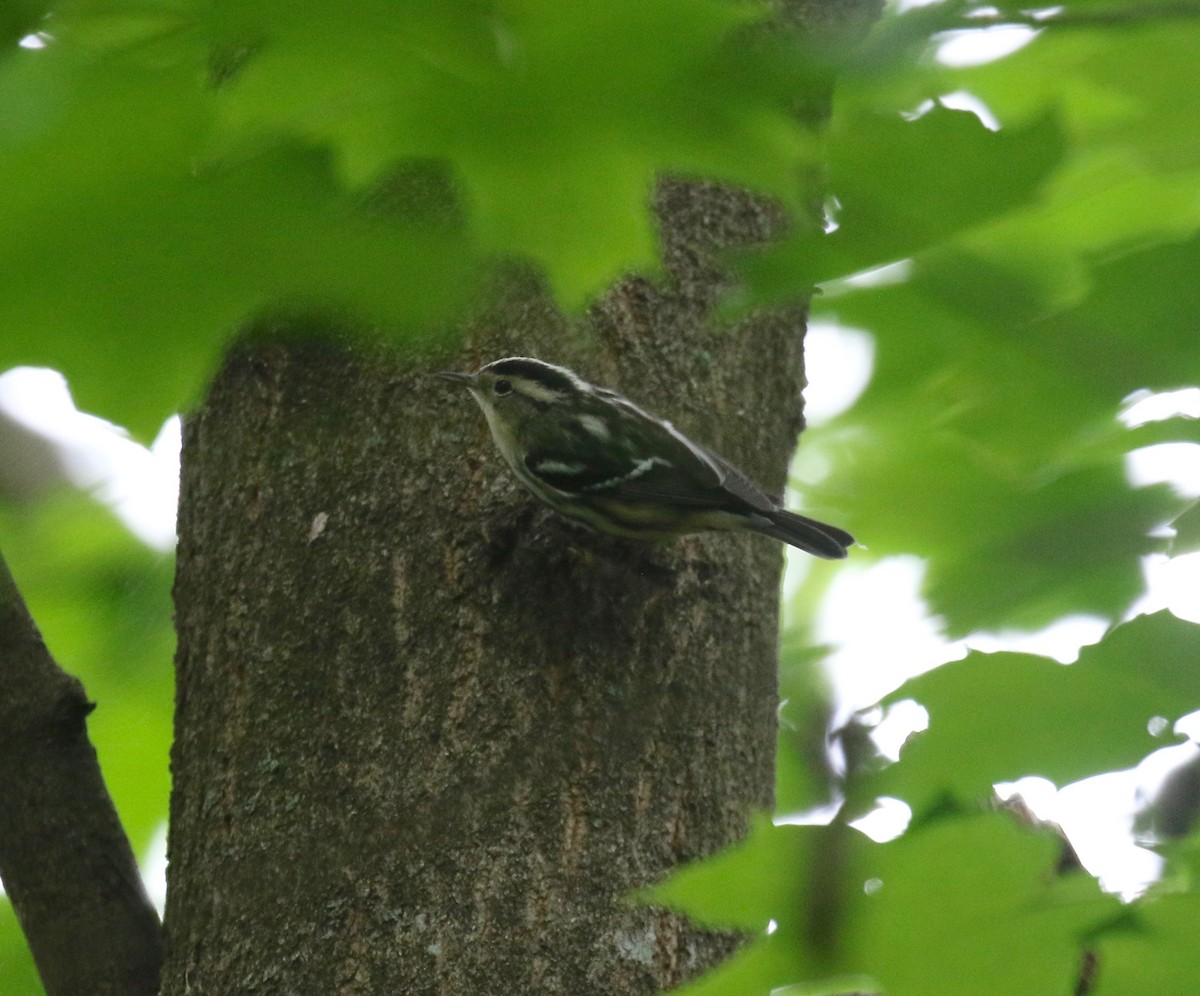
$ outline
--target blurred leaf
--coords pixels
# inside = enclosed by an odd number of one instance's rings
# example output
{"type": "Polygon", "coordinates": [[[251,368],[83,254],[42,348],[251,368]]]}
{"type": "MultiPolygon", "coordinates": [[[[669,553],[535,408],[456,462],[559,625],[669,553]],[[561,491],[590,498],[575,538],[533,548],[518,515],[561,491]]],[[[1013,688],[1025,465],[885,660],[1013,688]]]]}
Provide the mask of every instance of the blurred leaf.
{"type": "MultiPolygon", "coordinates": [[[[1122,398],[1140,388],[1165,389],[1200,380],[1191,332],[1196,307],[1187,273],[1200,272],[1196,247],[1191,243],[1158,246],[1114,259],[1097,270],[1096,291],[1077,305],[1039,317],[1038,292],[961,254],[940,253],[918,267],[909,282],[822,301],[824,313],[854,327],[886,329],[878,343],[875,377],[855,411],[807,436],[806,443],[838,453],[839,471],[811,491],[817,503],[854,510],[849,525],[876,556],[909,551],[930,558],[926,594],[952,635],[1007,626],[1036,627],[1073,611],[1116,618],[1143,588],[1139,556],[1166,546],[1147,534],[1177,515],[1183,502],[1163,487],[1132,489],[1125,478],[1124,455],[1145,443],[1148,430],[1127,431],[1115,418],[1122,398]]],[[[1194,426],[1178,421],[1151,431],[1194,439],[1194,426]]]]}
{"type": "Polygon", "coordinates": [[[994,132],[987,129],[975,114],[938,105],[914,120],[857,106],[837,105],[829,136],[828,192],[838,205],[830,213],[837,230],[821,239],[803,228],[775,246],[738,258],[738,266],[757,300],[794,295],[797,289],[914,255],[1034,199],[1062,155],[1063,139],[1051,117],[1023,128],[994,132]],[[940,150],[937,157],[928,155],[931,147],[940,150]]]}
{"type": "Polygon", "coordinates": [[[689,865],[675,872],[667,881],[638,893],[637,900],[683,910],[700,923],[746,930],[765,930],[771,917],[792,903],[797,893],[797,879],[812,862],[812,829],[808,827],[773,826],[768,816],[760,816],[755,822],[746,841],[707,860],[689,865]]]}
{"type": "Polygon", "coordinates": [[[1081,939],[1096,925],[1114,916],[1118,902],[1101,894],[1093,879],[1080,873],[1064,878],[1052,875],[1062,845],[1055,835],[1022,829],[1004,812],[933,821],[888,844],[874,844],[856,832],[840,826],[757,827],[748,842],[699,865],[686,868],[641,898],[682,909],[701,922],[752,929],[768,912],[778,925],[772,934],[751,944],[717,971],[681,991],[689,996],[728,993],[763,995],[790,983],[798,994],[844,993],[854,989],[918,996],[957,995],[968,977],[972,992],[1008,996],[1015,992],[1069,992],[1079,965],[1081,939]],[[1015,960],[1013,951],[1038,952],[1015,960]]]}
{"type": "Polygon", "coordinates": [[[973,817],[941,820],[879,847],[871,866],[871,891],[860,904],[861,918],[854,921],[849,947],[889,996],[959,996],[967,987],[974,996],[1011,996],[1015,993],[1071,993],[1080,965],[1080,939],[1091,924],[1116,910],[1117,900],[1101,895],[1093,879],[1080,873],[1062,879],[1051,875],[1061,846],[1055,836],[1018,828],[1007,814],[993,813],[973,817]]]}
{"type": "Polygon", "coordinates": [[[1200,551],[1200,502],[1195,502],[1173,520],[1171,524],[1176,531],[1176,535],[1171,542],[1171,555],[1180,555],[1200,551]]]}
{"type": "Polygon", "coordinates": [[[694,982],[670,991],[677,996],[795,996],[845,996],[850,993],[870,992],[874,984],[870,977],[835,973],[830,976],[812,972],[809,965],[799,955],[799,949],[789,931],[777,931],[769,936],[761,937],[743,946],[732,958],[694,982]]]}
{"type": "Polygon", "coordinates": [[[1194,54],[1200,41],[1200,13],[1193,4],[1178,4],[1173,9],[1184,16],[1171,16],[1172,5],[1120,4],[1110,5],[1082,4],[1077,0],[1062,7],[1064,20],[1100,5],[1130,12],[1131,17],[1059,31],[1051,27],[1039,38],[1010,57],[955,73],[957,83],[976,94],[1006,122],[1039,117],[1048,106],[1061,109],[1076,147],[1125,146],[1137,149],[1141,157],[1166,169],[1200,165],[1200,107],[1192,100],[1180,100],[1182,84],[1193,80],[1194,54]]]}
{"type": "Polygon", "coordinates": [[[11,904],[7,896],[0,896],[0,990],[11,996],[41,996],[44,992],[31,953],[11,904]]]}
{"type": "Polygon", "coordinates": [[[1137,920],[1126,929],[1105,933],[1097,942],[1099,965],[1094,996],[1136,996],[1143,993],[1189,993],[1200,991],[1200,964],[1194,956],[1195,928],[1200,918],[1200,893],[1193,890],[1183,893],[1159,895],[1139,903],[1137,920]]]}
{"type": "Polygon", "coordinates": [[[796,178],[817,153],[790,113],[809,82],[770,45],[751,45],[746,31],[769,13],[765,6],[694,0],[648,5],[628,0],[585,8],[539,0],[460,0],[435,6],[365,0],[300,5],[274,0],[208,3],[77,0],[58,13],[53,44],[0,61],[0,182],[8,195],[0,209],[0,319],[10,331],[0,348],[0,365],[47,364],[67,373],[83,406],[145,435],[171,412],[191,404],[230,332],[255,312],[282,307],[351,310],[363,321],[424,336],[470,300],[479,273],[499,256],[531,260],[542,268],[565,304],[575,309],[622,272],[655,269],[659,249],[648,205],[656,179],[667,172],[741,184],[798,207],[806,196],[796,178]],[[462,209],[457,226],[434,226],[371,214],[364,194],[411,161],[444,163],[462,209]]]}
{"type": "Polygon", "coordinates": [[[840,227],[828,238],[823,281],[871,266],[908,257],[1032,200],[1063,155],[1063,138],[1057,124],[1049,117],[1024,127],[995,132],[986,128],[975,114],[938,105],[914,120],[904,120],[898,115],[868,114],[850,104],[850,109],[835,115],[830,132],[830,191],[843,205],[835,216],[840,227]]]}
{"type": "Polygon", "coordinates": [[[1200,838],[1194,836],[1164,849],[1168,860],[1165,876],[1133,905],[1132,915],[1115,919],[1107,928],[1097,932],[1095,943],[1098,956],[1097,982],[1094,991],[1098,996],[1130,996],[1144,992],[1191,993],[1200,985],[1200,964],[1193,956],[1196,924],[1200,918],[1200,838]]]}
{"type": "Polygon", "coordinates": [[[1195,317],[1200,309],[1200,287],[1195,277],[1200,270],[1200,236],[1180,242],[1170,241],[1099,265],[1094,272],[1095,289],[1079,306],[1047,317],[1029,329],[1041,348],[1065,366],[1070,363],[1076,375],[1100,387],[1107,386],[1111,394],[1127,394],[1136,389],[1166,390],[1200,383],[1200,357],[1196,348],[1195,317]]]}
{"type": "Polygon", "coordinates": [[[993,784],[1036,773],[1060,785],[1097,773],[1133,766],[1158,744],[1147,730],[1149,721],[1158,715],[1172,720],[1200,707],[1200,627],[1161,611],[1114,627],[1099,644],[1084,648],[1076,664],[1066,666],[1031,654],[974,654],[910,680],[889,696],[887,701],[913,698],[929,711],[929,730],[909,739],[897,764],[878,773],[872,785],[876,793],[901,797],[919,814],[946,793],[965,800],[987,798],[993,784]]]}
{"type": "MultiPolygon", "coordinates": [[[[1129,489],[1120,456],[1105,456],[1100,466],[1038,470],[1020,465],[1023,455],[990,451],[984,440],[935,424],[939,408],[932,399],[918,399],[874,413],[865,410],[822,445],[840,450],[846,462],[835,477],[813,489],[814,501],[853,510],[848,524],[876,557],[912,551],[930,559],[923,589],[934,611],[944,617],[949,635],[1015,626],[1035,628],[1074,612],[1117,618],[1144,588],[1139,557],[1166,545],[1147,533],[1170,519],[1181,503],[1166,486],[1129,489]],[[911,427],[922,424],[920,412],[929,412],[922,432],[911,427]]],[[[947,379],[930,387],[943,396],[957,391],[947,372],[947,379]]],[[[1065,425],[1062,434],[1041,443],[1058,446],[1071,440],[1065,425]]],[[[953,400],[947,397],[943,411],[953,411],[953,400]]]]}
{"type": "Polygon", "coordinates": [[[808,811],[829,801],[833,792],[833,775],[828,754],[827,733],[833,710],[831,696],[821,665],[827,651],[823,648],[811,646],[809,634],[801,629],[785,629],[781,635],[779,732],[776,759],[776,812],[785,815],[808,811]]]}
{"type": "Polygon", "coordinates": [[[1041,487],[1015,487],[1001,479],[984,480],[995,491],[975,508],[986,516],[988,505],[1000,500],[1011,504],[1001,516],[1007,531],[984,525],[959,549],[931,561],[924,589],[934,610],[946,617],[951,637],[1002,625],[1033,629],[1072,614],[1097,614],[1111,619],[1119,616],[1144,589],[1139,558],[1164,547],[1164,541],[1150,537],[1149,532],[1171,517],[1179,502],[1166,485],[1130,490],[1123,476],[1114,469],[1098,468],[1073,472],[1041,487]]]}
{"type": "Polygon", "coordinates": [[[228,44],[250,42],[256,49],[219,98],[225,142],[280,132],[329,145],[347,183],[356,186],[379,177],[390,164],[410,157],[447,159],[460,179],[481,250],[529,257],[544,267],[557,294],[575,308],[623,270],[656,266],[655,236],[647,205],[656,177],[665,171],[724,179],[798,204],[796,171],[807,144],[788,114],[787,96],[771,89],[779,78],[746,47],[729,43],[730,33],[764,16],[766,7],[687,0],[648,5],[630,0],[586,7],[531,0],[485,3],[466,0],[429,7],[412,3],[396,8],[371,0],[296,8],[279,0],[214,4],[210,28],[228,44]]]}
{"type": "MultiPolygon", "coordinates": [[[[68,374],[81,407],[106,415],[144,436],[156,430],[166,415],[190,405],[218,358],[223,343],[245,314],[282,302],[331,308],[356,303],[372,314],[400,322],[428,322],[445,315],[454,291],[467,278],[470,255],[452,233],[402,226],[352,210],[321,153],[295,147],[193,175],[192,166],[206,119],[193,69],[104,71],[93,66],[77,93],[64,92],[62,117],[41,135],[0,156],[0,181],[11,194],[0,206],[0,273],[0,320],[19,333],[0,338],[0,368],[24,363],[54,367],[68,374]]],[[[49,50],[31,54],[31,91],[65,69],[49,50]]]]}
{"type": "Polygon", "coordinates": [[[774,988],[803,980],[814,984],[811,993],[842,993],[862,980],[837,961],[836,950],[847,913],[852,910],[862,878],[857,865],[875,850],[865,837],[843,825],[774,826],[764,818],[755,824],[747,841],[705,861],[678,869],[666,882],[640,893],[636,899],[681,910],[702,924],[763,931],[769,919],[776,919],[777,928],[704,979],[679,991],[690,996],[735,992],[768,994],[774,988]]]}
{"type": "Polygon", "coordinates": [[[38,29],[46,12],[46,4],[40,0],[9,0],[0,7],[0,51],[10,56],[15,54],[17,41],[38,29]]]}

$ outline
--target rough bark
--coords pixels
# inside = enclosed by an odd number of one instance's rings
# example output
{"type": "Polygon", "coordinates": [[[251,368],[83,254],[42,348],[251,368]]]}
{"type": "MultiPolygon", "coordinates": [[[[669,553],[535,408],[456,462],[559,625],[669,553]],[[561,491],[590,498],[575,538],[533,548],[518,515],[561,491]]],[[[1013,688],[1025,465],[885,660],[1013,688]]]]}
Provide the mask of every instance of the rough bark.
{"type": "MultiPolygon", "coordinates": [[[[676,915],[624,904],[626,892],[740,837],[748,814],[771,803],[779,548],[757,537],[704,536],[663,548],[598,536],[540,509],[501,466],[475,406],[425,374],[321,342],[290,340],[250,344],[234,354],[185,432],[178,571],[178,701],[168,914],[171,942],[166,992],[650,993],[692,976],[728,953],[735,939],[698,930],[676,915]]],[[[669,292],[627,282],[596,313],[603,350],[587,372],[628,385],[779,487],[796,427],[800,327],[796,318],[761,320],[735,333],[697,330],[715,283],[694,264],[669,292]]],[[[557,321],[537,296],[515,293],[479,333],[489,343],[466,363],[516,350],[547,355],[557,321]]],[[[672,186],[665,211],[701,212],[720,225],[756,232],[764,217],[747,199],[710,188],[672,186]]]]}
{"type": "Polygon", "coordinates": [[[163,941],[157,915],[144,889],[131,848],[120,825],[86,730],[86,717],[92,709],[79,682],[59,668],[50,655],[4,562],[0,557],[0,666],[5,690],[0,700],[0,873],[30,947],[48,996],[147,996],[157,992],[163,941]]]}
{"type": "Polygon", "coordinates": [[[723,329],[711,317],[727,280],[715,260],[718,249],[770,239],[783,219],[748,195],[707,184],[664,183],[657,201],[668,271],[663,281],[625,280],[594,308],[583,328],[569,328],[529,277],[510,273],[457,355],[404,360],[339,343],[331,328],[279,321],[235,350],[185,428],[176,597],[179,645],[164,993],[655,993],[696,976],[725,957],[740,939],[698,928],[679,915],[626,903],[628,892],[740,838],[749,814],[772,804],[779,546],[755,536],[702,535],[659,547],[594,534],[539,507],[502,466],[475,406],[428,372],[520,353],[567,363],[597,382],[615,386],[729,456],[771,489],[780,490],[801,418],[803,308],[787,309],[723,329]]]}

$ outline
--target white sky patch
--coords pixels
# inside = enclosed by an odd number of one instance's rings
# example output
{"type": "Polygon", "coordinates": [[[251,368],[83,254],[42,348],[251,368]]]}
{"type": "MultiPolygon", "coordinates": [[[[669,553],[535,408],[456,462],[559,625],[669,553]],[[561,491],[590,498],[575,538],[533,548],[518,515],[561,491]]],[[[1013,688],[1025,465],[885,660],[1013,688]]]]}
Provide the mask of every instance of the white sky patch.
{"type": "Polygon", "coordinates": [[[899,112],[901,117],[907,121],[914,121],[919,119],[931,111],[937,106],[934,100],[926,98],[910,110],[899,112]]]}
{"type": "Polygon", "coordinates": [[[789,486],[785,501],[786,507],[803,512],[804,508],[802,497],[804,488],[815,484],[825,479],[832,470],[830,456],[824,449],[812,445],[805,447],[803,437],[801,443],[791,462],[789,473],[789,483],[794,482],[799,488],[799,495],[789,486]]]}
{"type": "Polygon", "coordinates": [[[864,568],[851,562],[834,577],[814,624],[816,641],[837,647],[825,663],[841,717],[870,706],[909,678],[948,661],[960,659],[968,652],[964,641],[947,641],[937,620],[930,615],[919,595],[926,564],[915,556],[890,557],[864,568]]]}
{"type": "Polygon", "coordinates": [[[1029,44],[1040,33],[1039,29],[1014,24],[992,26],[974,29],[947,32],[942,35],[935,56],[938,62],[952,68],[963,68],[979,66],[1007,57],[1029,44]]]}
{"type": "Polygon", "coordinates": [[[907,121],[916,121],[940,106],[953,110],[972,112],[989,131],[1000,131],[1001,123],[989,106],[979,97],[966,90],[958,90],[943,95],[935,99],[925,99],[909,110],[899,112],[900,117],[907,121]]]}
{"type": "Polygon", "coordinates": [[[1019,794],[1034,816],[1042,820],[1053,820],[1058,788],[1052,782],[1039,776],[1028,776],[1013,782],[998,783],[995,787],[1000,799],[1007,800],[1019,794]]]}
{"type": "Polygon", "coordinates": [[[822,301],[828,301],[850,290],[897,285],[905,282],[910,278],[913,268],[913,262],[910,258],[867,269],[846,277],[833,280],[821,285],[822,301]]]}
{"type": "Polygon", "coordinates": [[[805,418],[809,425],[818,425],[846,411],[857,401],[869,382],[874,365],[875,339],[868,332],[826,320],[811,321],[805,336],[805,367],[808,383],[803,392],[805,418]]]}
{"type": "Polygon", "coordinates": [[[1152,392],[1144,389],[1134,392],[1124,399],[1125,406],[1118,416],[1119,420],[1131,427],[1179,416],[1194,418],[1200,418],[1200,387],[1190,387],[1167,392],[1152,392]]]}
{"type": "Polygon", "coordinates": [[[1181,736],[1185,736],[1195,741],[1200,741],[1200,711],[1196,711],[1188,714],[1182,717],[1174,724],[1174,732],[1181,736]]]}
{"type": "Polygon", "coordinates": [[[1132,838],[1132,814],[1136,804],[1137,780],[1134,772],[1125,771],[1101,774],[1064,787],[1058,792],[1050,816],[1066,833],[1084,866],[1099,878],[1102,888],[1130,899],[1145,889],[1160,873],[1162,862],[1158,855],[1137,845],[1132,838]]]}
{"type": "Polygon", "coordinates": [[[1077,660],[1082,647],[1098,643],[1110,625],[1108,621],[1100,617],[1081,615],[1074,615],[1057,620],[1044,629],[1036,632],[1010,631],[971,634],[965,641],[972,650],[988,653],[1007,651],[1026,653],[1047,657],[1062,663],[1069,663],[1077,660]]]}
{"type": "Polygon", "coordinates": [[[1200,497],[1200,445],[1186,442],[1170,442],[1157,444],[1131,451],[1125,457],[1126,477],[1130,484],[1137,487],[1160,483],[1169,483],[1178,495],[1185,497],[1200,497]]]}
{"type": "Polygon", "coordinates": [[[839,218],[842,207],[840,200],[835,196],[826,197],[823,207],[823,220],[822,227],[825,234],[829,234],[837,230],[840,226],[839,218]]]}
{"type": "Polygon", "coordinates": [[[141,877],[151,900],[161,917],[164,911],[166,898],[167,846],[168,826],[165,820],[159,826],[149,844],[140,864],[141,877]]]}
{"type": "Polygon", "coordinates": [[[989,131],[1000,131],[1001,123],[987,104],[974,94],[965,90],[959,90],[943,95],[938,99],[943,106],[952,109],[972,112],[989,131]]]}
{"type": "Polygon", "coordinates": [[[908,826],[912,816],[912,809],[901,800],[889,797],[881,797],[876,802],[876,807],[862,817],[849,824],[875,841],[881,843],[892,840],[900,836],[908,826]]]}
{"type": "Polygon", "coordinates": [[[1037,818],[1058,824],[1070,841],[1084,867],[1098,878],[1103,888],[1127,899],[1134,898],[1156,879],[1163,865],[1158,855],[1137,845],[1132,836],[1133,813],[1136,806],[1138,786],[1146,781],[1138,769],[1101,774],[1066,786],[1059,791],[1048,779],[1032,776],[996,786],[998,794],[1005,800],[1019,794],[1037,818]]]}
{"type": "Polygon", "coordinates": [[[181,427],[178,417],[168,420],[149,449],[129,439],[124,430],[104,420],[76,410],[64,378],[55,371],[42,368],[19,367],[0,375],[0,405],[8,415],[56,444],[69,478],[81,489],[90,490],[115,513],[140,540],[155,549],[168,550],[174,547],[181,427]]]}
{"type": "Polygon", "coordinates": [[[871,729],[871,737],[882,754],[893,761],[898,759],[905,742],[913,733],[925,730],[929,725],[929,715],[925,707],[912,699],[903,699],[888,706],[881,720],[871,729]]]}
{"type": "Polygon", "coordinates": [[[1155,554],[1143,558],[1142,563],[1147,592],[1130,609],[1130,616],[1145,614],[1167,609],[1180,618],[1200,624],[1200,552],[1172,557],[1161,554],[1155,554]]]}

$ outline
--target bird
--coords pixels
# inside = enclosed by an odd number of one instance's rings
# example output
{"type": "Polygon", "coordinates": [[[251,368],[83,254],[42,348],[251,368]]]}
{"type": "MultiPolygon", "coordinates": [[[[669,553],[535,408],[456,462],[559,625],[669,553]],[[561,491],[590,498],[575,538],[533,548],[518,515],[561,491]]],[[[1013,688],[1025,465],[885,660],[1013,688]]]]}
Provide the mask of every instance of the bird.
{"type": "Polygon", "coordinates": [[[439,371],[433,376],[465,386],[483,411],[497,450],[522,484],[548,506],[606,533],[647,540],[662,540],[693,532],[743,530],[767,536],[820,558],[843,559],[856,540],[843,529],[785,510],[731,463],[616,392],[587,382],[570,369],[531,357],[512,356],[489,362],[474,372],[439,371]]]}

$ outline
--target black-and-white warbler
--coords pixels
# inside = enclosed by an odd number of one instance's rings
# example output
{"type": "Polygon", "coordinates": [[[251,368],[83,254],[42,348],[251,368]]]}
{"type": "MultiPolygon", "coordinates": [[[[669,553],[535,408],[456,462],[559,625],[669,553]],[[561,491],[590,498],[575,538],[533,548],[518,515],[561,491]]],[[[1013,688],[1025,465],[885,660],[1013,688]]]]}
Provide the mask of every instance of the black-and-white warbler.
{"type": "Polygon", "coordinates": [[[568,369],[531,358],[509,357],[489,363],[474,373],[440,372],[436,376],[466,385],[483,411],[498,449],[522,483],[545,503],[602,531],[636,538],[659,539],[706,530],[747,530],[763,534],[823,558],[843,558],[855,539],[846,531],[782,509],[728,461],[685,437],[669,422],[654,417],[615,392],[589,384],[568,369]]]}

